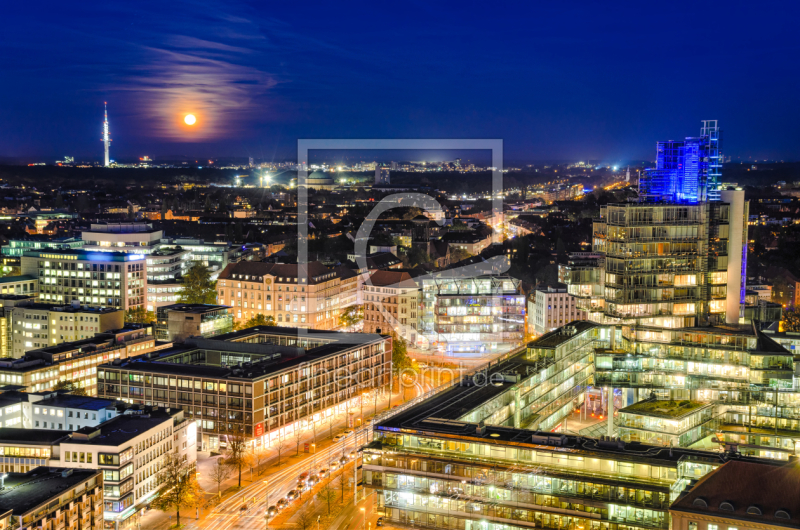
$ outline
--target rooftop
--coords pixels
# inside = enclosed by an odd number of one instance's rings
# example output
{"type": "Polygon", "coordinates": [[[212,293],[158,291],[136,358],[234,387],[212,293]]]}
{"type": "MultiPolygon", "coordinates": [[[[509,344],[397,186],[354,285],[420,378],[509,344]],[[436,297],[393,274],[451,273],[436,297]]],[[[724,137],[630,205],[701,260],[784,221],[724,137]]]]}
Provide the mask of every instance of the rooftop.
{"type": "Polygon", "coordinates": [[[797,489],[800,482],[800,466],[796,461],[780,466],[744,461],[733,460],[726,463],[714,471],[706,475],[686,494],[678,498],[669,510],[689,513],[744,520],[761,525],[770,525],[795,528],[800,527],[800,498],[797,494],[797,489]]]}
{"type": "Polygon", "coordinates": [[[681,401],[667,400],[650,400],[646,401],[641,401],[632,405],[622,408],[619,412],[666,418],[671,419],[679,419],[687,416],[703,408],[713,406],[713,403],[707,403],[685,400],[681,401]]]}
{"type": "Polygon", "coordinates": [[[36,277],[31,275],[18,275],[14,276],[7,276],[0,278],[0,284],[15,283],[25,281],[31,281],[36,280],[36,277]]]}
{"type": "Polygon", "coordinates": [[[41,505],[62,495],[68,490],[76,487],[101,474],[99,470],[73,469],[51,469],[44,467],[38,467],[27,473],[8,473],[4,481],[4,486],[0,492],[0,514],[11,510],[16,517],[25,514],[41,505]]]}
{"type": "Polygon", "coordinates": [[[159,311],[174,311],[188,313],[201,314],[211,311],[226,310],[231,308],[229,306],[209,304],[187,304],[180,303],[158,307],[159,311]]]}
{"type": "Polygon", "coordinates": [[[174,414],[178,410],[166,409],[155,409],[146,414],[125,414],[117,416],[94,427],[84,427],[73,433],[71,439],[64,442],[90,445],[118,446],[129,443],[132,439],[164,424],[174,422],[174,414]]]}

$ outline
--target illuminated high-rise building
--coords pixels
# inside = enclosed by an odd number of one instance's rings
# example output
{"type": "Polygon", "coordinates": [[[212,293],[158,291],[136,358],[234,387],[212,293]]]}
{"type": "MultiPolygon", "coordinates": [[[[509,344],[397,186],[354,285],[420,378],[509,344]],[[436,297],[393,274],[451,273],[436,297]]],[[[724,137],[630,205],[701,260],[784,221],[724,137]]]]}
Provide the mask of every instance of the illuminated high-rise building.
{"type": "Polygon", "coordinates": [[[110,165],[109,147],[111,140],[109,136],[109,127],[107,113],[107,102],[104,102],[104,114],[103,131],[103,135],[102,140],[104,144],[104,166],[107,167],[110,165]]]}
{"type": "Polygon", "coordinates": [[[705,201],[720,201],[719,185],[721,178],[720,131],[717,120],[703,120],[700,137],[688,137],[681,141],[662,141],[657,143],[657,154],[656,167],[645,169],[639,181],[639,194],[641,202],[673,202],[693,204],[705,201]]]}

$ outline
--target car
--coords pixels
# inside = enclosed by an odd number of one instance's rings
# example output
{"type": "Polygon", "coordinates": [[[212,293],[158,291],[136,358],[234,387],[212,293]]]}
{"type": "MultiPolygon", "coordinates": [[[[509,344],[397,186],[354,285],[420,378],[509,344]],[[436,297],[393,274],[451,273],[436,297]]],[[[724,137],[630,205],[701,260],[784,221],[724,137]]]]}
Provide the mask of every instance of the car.
{"type": "Polygon", "coordinates": [[[248,507],[246,503],[241,506],[240,507],[240,512],[243,512],[247,511],[248,507]]]}
{"type": "Polygon", "coordinates": [[[321,468],[318,473],[318,477],[321,479],[326,478],[330,475],[330,472],[328,468],[321,468]]]}
{"type": "Polygon", "coordinates": [[[286,498],[288,501],[292,501],[298,499],[300,496],[301,491],[294,489],[296,490],[291,490],[287,493],[286,498]]]}
{"type": "Polygon", "coordinates": [[[308,478],[306,482],[306,486],[309,488],[313,487],[315,485],[319,482],[319,478],[316,474],[311,474],[308,478]]]}
{"type": "Polygon", "coordinates": [[[338,460],[335,460],[330,462],[330,470],[332,471],[336,470],[339,466],[339,464],[338,460]]]}
{"type": "Polygon", "coordinates": [[[348,463],[349,460],[348,459],[346,456],[342,456],[339,460],[340,464],[343,466],[348,463]]]}
{"type": "Polygon", "coordinates": [[[344,436],[349,436],[353,434],[355,432],[351,429],[347,429],[343,431],[344,436]]]}
{"type": "Polygon", "coordinates": [[[384,526],[384,519],[383,517],[379,517],[376,522],[376,526],[384,526]]]}
{"type": "Polygon", "coordinates": [[[342,440],[346,437],[344,433],[340,433],[336,435],[335,435],[333,439],[334,442],[338,442],[342,440]]]}
{"type": "Polygon", "coordinates": [[[351,451],[348,455],[349,459],[352,460],[356,458],[357,456],[357,452],[355,451],[351,451]]]}
{"type": "Polygon", "coordinates": [[[280,499],[277,503],[277,509],[280,510],[281,510],[287,507],[289,503],[286,499],[280,499]]]}
{"type": "Polygon", "coordinates": [[[270,506],[267,511],[267,516],[270,517],[276,516],[279,510],[275,505],[272,506],[270,506]]]}

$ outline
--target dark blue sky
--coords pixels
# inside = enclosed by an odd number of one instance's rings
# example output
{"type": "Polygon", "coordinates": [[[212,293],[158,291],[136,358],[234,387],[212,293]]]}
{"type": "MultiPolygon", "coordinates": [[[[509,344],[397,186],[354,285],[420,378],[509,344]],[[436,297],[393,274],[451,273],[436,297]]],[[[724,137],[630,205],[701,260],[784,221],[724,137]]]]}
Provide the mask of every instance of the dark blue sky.
{"type": "Polygon", "coordinates": [[[290,157],[297,138],[503,138],[506,160],[587,159],[614,161],[654,158],[655,141],[698,134],[701,119],[720,119],[724,132],[724,152],[734,157],[796,159],[800,136],[800,39],[796,28],[800,7],[797,2],[577,2],[292,2],[199,0],[40,2],[5,2],[0,35],[0,156],[102,156],[100,137],[103,101],[108,101],[112,135],[112,158],[165,155],[290,157]],[[179,122],[188,111],[198,114],[199,122],[191,131],[179,122]]]}

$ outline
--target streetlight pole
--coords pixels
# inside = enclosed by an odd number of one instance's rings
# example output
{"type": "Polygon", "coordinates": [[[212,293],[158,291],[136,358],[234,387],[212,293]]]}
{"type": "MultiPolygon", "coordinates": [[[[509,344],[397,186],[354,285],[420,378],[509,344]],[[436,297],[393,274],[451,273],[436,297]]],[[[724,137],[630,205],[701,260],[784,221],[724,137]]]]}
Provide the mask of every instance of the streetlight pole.
{"type": "Polygon", "coordinates": [[[360,510],[363,514],[362,530],[366,527],[366,512],[364,507],[361,507],[360,510]]]}
{"type": "Polygon", "coordinates": [[[268,512],[269,506],[269,479],[266,479],[264,482],[266,485],[265,511],[265,530],[269,530],[269,516],[268,512]]]}

